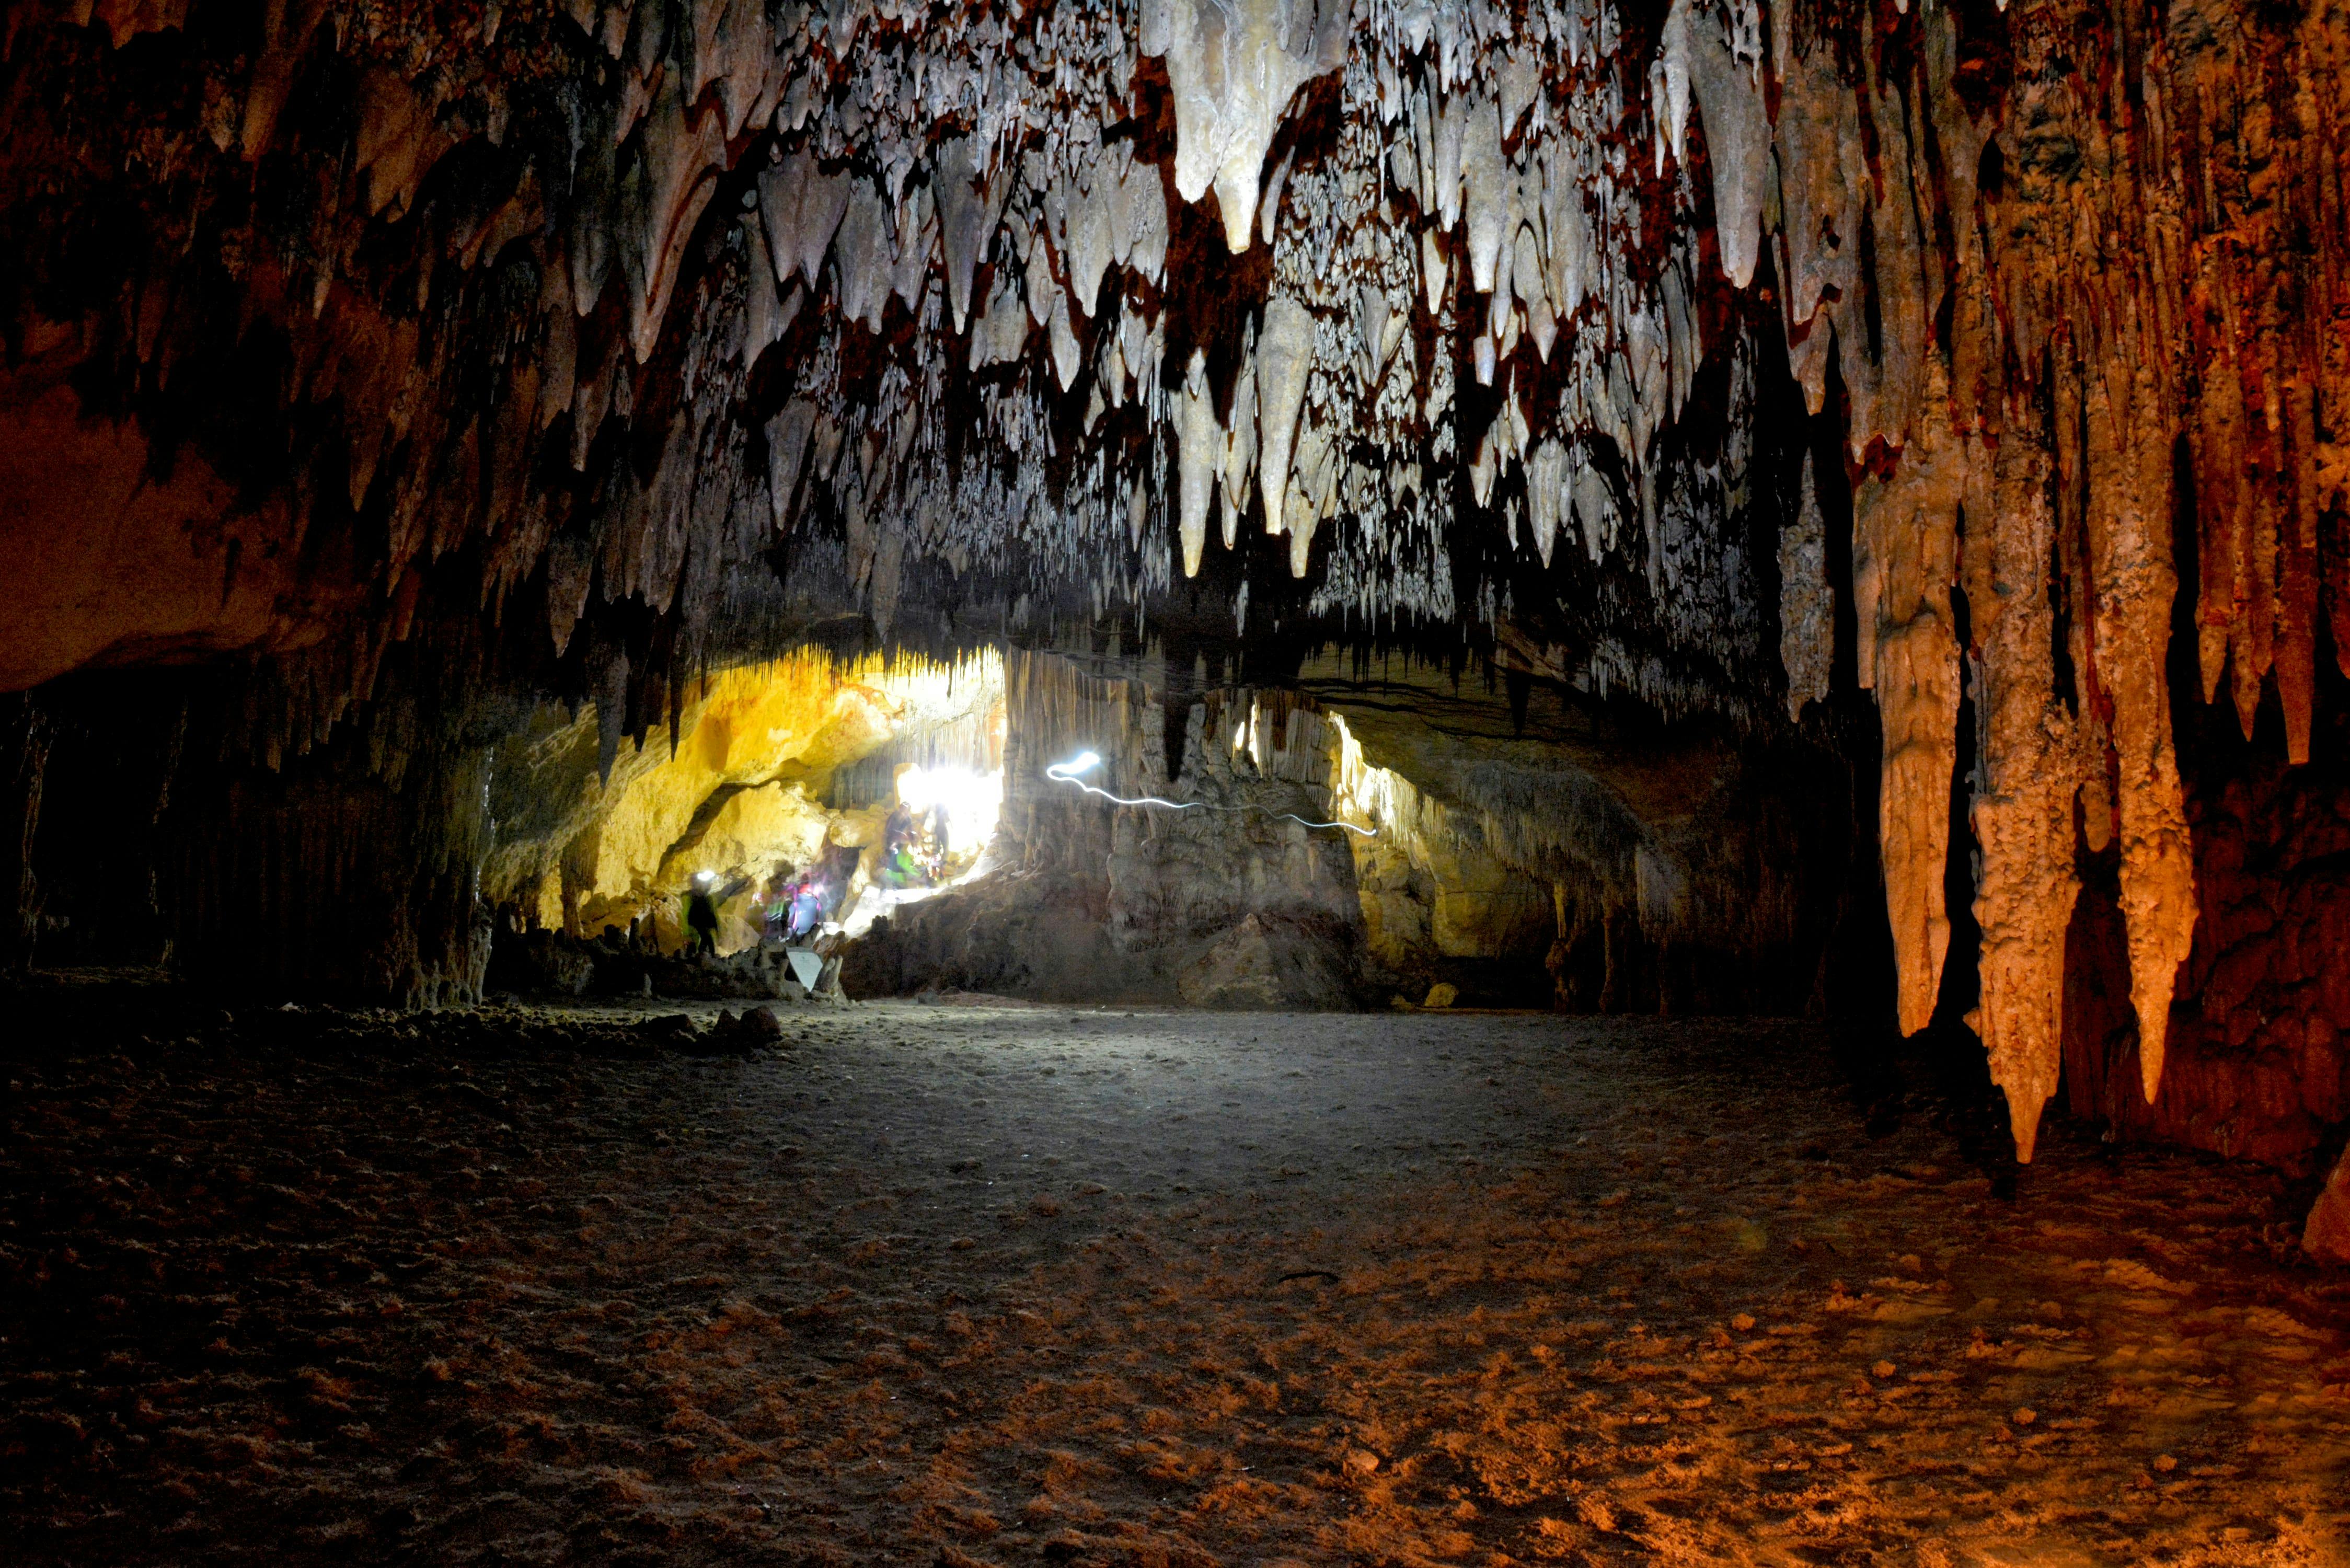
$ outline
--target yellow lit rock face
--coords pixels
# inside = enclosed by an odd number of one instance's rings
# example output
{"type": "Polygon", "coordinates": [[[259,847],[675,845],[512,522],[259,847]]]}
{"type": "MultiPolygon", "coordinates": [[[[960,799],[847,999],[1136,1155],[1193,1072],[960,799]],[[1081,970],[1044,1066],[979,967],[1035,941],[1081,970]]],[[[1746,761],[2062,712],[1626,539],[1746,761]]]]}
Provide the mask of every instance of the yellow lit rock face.
{"type": "MultiPolygon", "coordinates": [[[[1333,760],[1331,787],[1336,814],[1378,826],[1376,837],[1350,837],[1369,950],[1379,961],[1398,972],[1419,973],[1431,959],[1541,961],[1565,927],[1562,905],[1637,908],[1640,921],[1667,932],[1685,913],[1648,888],[1679,883],[1668,839],[1692,817],[1722,762],[1699,746],[1659,756],[1552,733],[1535,741],[1482,732],[1491,720],[1470,704],[1453,703],[1440,722],[1333,702],[1327,711],[1340,739],[1333,760]],[[1643,877],[1639,857],[1645,852],[1656,870],[1643,877]]],[[[1414,692],[1423,708],[1442,703],[1434,692],[1414,692]]]]}
{"type": "Polygon", "coordinates": [[[1554,938],[1553,900],[1548,885],[1489,850],[1477,814],[1453,811],[1388,770],[1378,768],[1385,806],[1380,836],[1353,842],[1361,897],[1373,952],[1392,969],[1408,969],[1418,955],[1430,950],[1448,959],[1541,958],[1554,938]]]}
{"type": "Polygon", "coordinates": [[[494,902],[517,901],[542,923],[588,935],[649,912],[665,946],[679,942],[680,900],[696,872],[709,869],[732,895],[722,907],[722,947],[746,944],[755,934],[749,897],[777,869],[805,867],[827,843],[862,845],[874,838],[876,811],[831,811],[821,803],[834,771],[897,743],[934,732],[951,732],[955,745],[1001,748],[1002,659],[989,652],[948,666],[913,658],[843,662],[806,650],[777,661],[718,670],[689,691],[672,753],[668,726],[650,729],[640,749],[625,747],[605,780],[595,777],[597,720],[591,710],[510,744],[499,761],[509,795],[555,809],[505,827],[485,869],[485,890],[494,902]]]}
{"type": "Polygon", "coordinates": [[[825,845],[835,816],[799,783],[740,786],[723,785],[708,799],[717,803],[715,813],[700,822],[665,853],[650,883],[657,895],[667,895],[663,912],[674,918],[677,898],[685,894],[696,871],[710,869],[722,890],[743,880],[749,885],[721,905],[720,946],[730,950],[757,940],[759,918],[750,900],[778,865],[806,867],[825,845]]]}
{"type": "Polygon", "coordinates": [[[1369,950],[1387,967],[1408,973],[1423,965],[1429,953],[1453,959],[1541,958],[1554,937],[1553,900],[1548,885],[1492,850],[1479,814],[1456,810],[1421,790],[1400,773],[1370,761],[1343,712],[1332,716],[1341,741],[1334,770],[1334,798],[1347,819],[1378,824],[1376,837],[1350,836],[1369,950]]]}

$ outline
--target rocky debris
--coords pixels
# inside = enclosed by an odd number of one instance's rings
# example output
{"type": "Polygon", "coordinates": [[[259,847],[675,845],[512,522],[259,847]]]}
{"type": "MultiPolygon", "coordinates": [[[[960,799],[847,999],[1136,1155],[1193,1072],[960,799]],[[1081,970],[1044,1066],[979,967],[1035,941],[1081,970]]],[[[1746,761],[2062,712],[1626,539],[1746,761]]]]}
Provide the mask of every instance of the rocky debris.
{"type": "MultiPolygon", "coordinates": [[[[633,1025],[635,1033],[647,1043],[660,1047],[695,1053],[709,1044],[710,1038],[689,1015],[679,1013],[643,1018],[633,1025]]],[[[732,1023],[732,1014],[724,1015],[732,1023]]]]}
{"type": "MultiPolygon", "coordinates": [[[[651,1054],[739,1054],[788,1043],[785,1019],[773,1003],[705,1019],[685,1012],[644,1013],[641,1002],[624,1006],[496,1001],[476,1007],[421,1012],[293,1003],[227,1012],[190,985],[109,975],[102,979],[70,974],[34,976],[0,994],[35,1056],[70,1042],[140,1057],[166,1044],[236,1044],[271,1051],[350,1060],[399,1060],[423,1048],[462,1058],[559,1056],[638,1058],[651,1054]]],[[[459,1076],[439,1084],[436,1092],[486,1113],[500,1108],[459,1076]]]]}
{"type": "Polygon", "coordinates": [[[781,1013],[772,1004],[747,1010],[740,1015],[723,1008],[705,1029],[696,1027],[693,1020],[682,1014],[645,1020],[637,1026],[647,1037],[689,1054],[744,1055],[785,1043],[785,1028],[781,1013]]]}
{"type": "Polygon", "coordinates": [[[769,1005],[746,1010],[738,1019],[723,1009],[713,1028],[716,1033],[737,1033],[754,1041],[772,1044],[782,1040],[785,1033],[784,1020],[776,1008],[769,1005]]]}
{"type": "MultiPolygon", "coordinates": [[[[541,1000],[619,998],[808,1000],[811,993],[793,977],[781,950],[758,946],[720,957],[663,953],[630,942],[616,929],[588,942],[546,930],[501,934],[493,951],[488,990],[541,1000]]],[[[817,982],[816,996],[837,998],[839,991],[837,966],[817,982]]]]}
{"type": "MultiPolygon", "coordinates": [[[[569,940],[556,931],[536,930],[494,944],[485,984],[491,992],[534,996],[583,996],[597,982],[598,974],[598,953],[593,945],[569,940]]],[[[608,980],[607,985],[616,995],[623,989],[608,980]]]]}

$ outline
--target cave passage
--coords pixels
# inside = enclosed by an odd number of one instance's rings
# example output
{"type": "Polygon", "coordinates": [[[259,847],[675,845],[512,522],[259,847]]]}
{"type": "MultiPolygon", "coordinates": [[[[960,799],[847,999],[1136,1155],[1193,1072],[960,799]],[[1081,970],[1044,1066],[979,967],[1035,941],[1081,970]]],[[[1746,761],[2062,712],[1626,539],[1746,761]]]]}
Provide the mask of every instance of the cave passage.
{"type": "Polygon", "coordinates": [[[810,1014],[755,1055],[685,1055],[665,1004],[424,1015],[174,1012],[161,1005],[102,1012],[121,1028],[187,1030],[170,1041],[91,1033],[12,1066],[0,1205],[11,1252],[47,1257],[44,1278],[0,1304],[1,1492],[17,1561],[810,1563],[1743,1562],[2324,1562],[2345,1524],[2341,1296],[2295,1267],[2285,1181],[2189,1153],[2116,1155],[2087,1128],[2054,1128],[2008,1198],[1983,1104],[1911,1067],[1857,1098],[1818,1029],[1796,1024],[1608,1021],[1533,1014],[1299,1016],[884,1002],[810,1014]]]}

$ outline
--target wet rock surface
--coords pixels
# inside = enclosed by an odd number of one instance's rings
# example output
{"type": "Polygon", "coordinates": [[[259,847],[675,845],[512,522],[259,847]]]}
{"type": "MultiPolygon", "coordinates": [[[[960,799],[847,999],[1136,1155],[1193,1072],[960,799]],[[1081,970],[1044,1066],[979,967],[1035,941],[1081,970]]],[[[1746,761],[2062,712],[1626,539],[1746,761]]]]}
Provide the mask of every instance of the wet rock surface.
{"type": "Polygon", "coordinates": [[[1240,1016],[991,1005],[778,1008],[780,1033],[723,1060],[671,1048],[712,1037],[712,1005],[504,1010],[421,1016],[210,1010],[100,989],[9,1000],[17,1020],[0,1153],[0,1503],[15,1562],[1402,1563],[1437,1560],[1960,1562],[1991,1552],[2061,1561],[2321,1562],[2350,1536],[2350,1291],[2295,1251],[2306,1189],[2199,1156],[2112,1148],[2053,1118],[2028,1170],[1975,1163],[1993,1127],[1978,1100],[1918,1072],[1853,1096],[1814,1033],[1796,1025],[1594,1022],[1543,1015],[1240,1016]]]}

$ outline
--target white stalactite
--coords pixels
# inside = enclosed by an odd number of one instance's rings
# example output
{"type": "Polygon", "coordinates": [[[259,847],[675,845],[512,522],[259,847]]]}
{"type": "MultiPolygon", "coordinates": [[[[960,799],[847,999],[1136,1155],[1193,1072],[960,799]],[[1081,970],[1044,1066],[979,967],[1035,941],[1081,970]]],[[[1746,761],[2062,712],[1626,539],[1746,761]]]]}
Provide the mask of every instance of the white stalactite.
{"type": "Polygon", "coordinates": [[[1176,190],[1184,201],[1196,202],[1213,185],[1230,250],[1236,254],[1250,247],[1264,159],[1293,96],[1301,85],[1340,63],[1350,6],[1332,4],[1319,19],[1313,0],[1147,0],[1155,19],[1146,24],[1143,52],[1165,56],[1177,123],[1176,190]]]}
{"type": "Polygon", "coordinates": [[[1282,534],[1289,483],[1291,456],[1312,363],[1315,320],[1304,306],[1285,296],[1275,296],[1267,305],[1256,348],[1255,401],[1258,424],[1257,463],[1268,535],[1282,534]]]}

